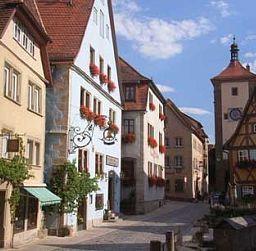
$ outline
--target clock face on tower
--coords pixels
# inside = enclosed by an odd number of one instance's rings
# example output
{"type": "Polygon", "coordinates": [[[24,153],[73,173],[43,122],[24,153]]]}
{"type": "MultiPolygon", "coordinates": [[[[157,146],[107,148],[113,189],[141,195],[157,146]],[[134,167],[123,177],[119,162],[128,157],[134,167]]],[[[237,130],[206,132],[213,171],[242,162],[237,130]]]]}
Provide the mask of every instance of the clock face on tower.
{"type": "Polygon", "coordinates": [[[229,118],[234,121],[236,121],[240,120],[242,116],[242,112],[240,108],[231,108],[229,111],[229,118]]]}

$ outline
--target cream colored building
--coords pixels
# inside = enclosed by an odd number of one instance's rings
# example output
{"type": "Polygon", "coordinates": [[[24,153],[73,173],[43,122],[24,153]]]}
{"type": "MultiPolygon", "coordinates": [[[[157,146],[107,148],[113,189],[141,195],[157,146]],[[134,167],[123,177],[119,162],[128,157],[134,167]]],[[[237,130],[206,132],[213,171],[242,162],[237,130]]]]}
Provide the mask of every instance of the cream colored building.
{"type": "Polygon", "coordinates": [[[195,199],[199,194],[202,195],[208,192],[208,150],[207,143],[208,145],[207,135],[204,133],[202,125],[197,121],[181,112],[169,98],[167,101],[165,110],[167,118],[166,123],[166,132],[165,143],[167,150],[165,160],[166,190],[166,197],[170,199],[191,200],[195,199]]]}
{"type": "Polygon", "coordinates": [[[10,210],[8,200],[12,188],[5,183],[0,185],[0,247],[9,247],[11,244],[13,230],[14,232],[14,246],[33,239],[37,236],[42,223],[42,215],[41,206],[48,203],[33,196],[35,192],[51,194],[45,187],[43,176],[44,168],[45,118],[45,99],[46,87],[50,82],[50,70],[46,50],[46,45],[49,39],[40,20],[39,14],[33,1],[24,1],[20,4],[7,5],[9,1],[0,2],[0,17],[1,21],[0,30],[0,158],[10,159],[16,154],[7,152],[7,143],[9,139],[13,139],[15,134],[19,135],[23,140],[23,144],[25,148],[25,155],[31,168],[31,173],[34,177],[24,182],[24,186],[21,190],[21,197],[20,204],[16,213],[16,220],[12,228],[10,220],[10,210]]]}

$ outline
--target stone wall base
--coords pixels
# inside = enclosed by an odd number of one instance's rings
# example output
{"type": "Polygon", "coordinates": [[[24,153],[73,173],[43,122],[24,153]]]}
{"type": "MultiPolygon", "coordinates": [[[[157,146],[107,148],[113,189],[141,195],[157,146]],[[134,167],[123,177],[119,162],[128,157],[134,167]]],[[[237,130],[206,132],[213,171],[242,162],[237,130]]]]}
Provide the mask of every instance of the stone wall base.
{"type": "Polygon", "coordinates": [[[35,240],[38,236],[38,229],[32,229],[34,230],[30,230],[15,234],[14,237],[14,247],[18,247],[31,242],[35,240]]]}
{"type": "Polygon", "coordinates": [[[158,208],[163,206],[164,204],[164,200],[162,199],[158,199],[160,200],[149,201],[137,202],[136,204],[136,208],[135,210],[136,214],[145,214],[155,210],[158,208]]]}
{"type": "Polygon", "coordinates": [[[90,229],[96,226],[100,226],[103,222],[103,219],[101,218],[97,218],[99,219],[95,219],[87,220],[86,223],[86,230],[90,229]]]}

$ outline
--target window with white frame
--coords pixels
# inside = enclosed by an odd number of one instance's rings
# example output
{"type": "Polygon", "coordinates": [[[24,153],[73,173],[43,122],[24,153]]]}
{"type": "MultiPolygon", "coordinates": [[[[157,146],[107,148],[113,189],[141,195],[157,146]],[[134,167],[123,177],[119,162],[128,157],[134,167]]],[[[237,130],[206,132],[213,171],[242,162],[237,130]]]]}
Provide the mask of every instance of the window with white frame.
{"type": "Polygon", "coordinates": [[[110,28],[108,24],[106,26],[106,37],[109,41],[110,32],[110,28]]]}
{"type": "Polygon", "coordinates": [[[124,133],[127,134],[131,133],[135,133],[135,123],[134,119],[124,119],[124,123],[123,121],[124,127],[124,133]]]}
{"type": "Polygon", "coordinates": [[[162,179],[163,175],[163,170],[162,166],[159,165],[158,168],[158,177],[161,177],[162,179]]]}
{"type": "Polygon", "coordinates": [[[254,187],[252,186],[242,186],[242,194],[243,196],[248,195],[253,195],[254,193],[254,187]]]}
{"type": "Polygon", "coordinates": [[[33,143],[33,141],[31,140],[27,140],[27,156],[28,164],[32,165],[34,160],[33,155],[34,148],[33,143]]]}
{"type": "Polygon", "coordinates": [[[182,138],[180,137],[176,137],[175,140],[175,146],[178,147],[182,147],[183,145],[182,138]]]}
{"type": "Polygon", "coordinates": [[[109,119],[114,125],[116,122],[116,112],[112,109],[110,107],[109,112],[109,119]]]}
{"type": "Polygon", "coordinates": [[[14,29],[13,36],[16,41],[31,55],[34,56],[35,50],[35,45],[33,39],[29,35],[27,31],[18,21],[14,22],[14,29]]]}
{"type": "Polygon", "coordinates": [[[20,101],[20,76],[19,72],[9,65],[7,64],[5,64],[4,71],[4,80],[5,96],[13,100],[14,101],[19,103],[20,101]]]}
{"type": "Polygon", "coordinates": [[[148,162],[148,176],[151,177],[153,176],[153,166],[152,162],[148,162]]]}
{"type": "Polygon", "coordinates": [[[80,106],[84,106],[90,109],[91,105],[91,94],[82,87],[81,86],[80,93],[80,106]]]}
{"type": "Polygon", "coordinates": [[[238,160],[239,162],[242,161],[248,160],[248,150],[239,150],[238,153],[238,160]]]}
{"type": "Polygon", "coordinates": [[[100,36],[104,38],[104,12],[103,14],[102,10],[100,10],[100,36]]]}
{"type": "Polygon", "coordinates": [[[98,22],[98,11],[94,6],[93,11],[93,21],[97,26],[98,22]]]}
{"type": "Polygon", "coordinates": [[[93,107],[93,112],[96,114],[100,115],[101,113],[101,101],[100,101],[96,98],[94,98],[93,107]]]}
{"type": "Polygon", "coordinates": [[[37,113],[41,113],[42,112],[41,95],[41,88],[40,88],[36,85],[30,82],[28,86],[28,109],[37,113]]]}
{"type": "Polygon", "coordinates": [[[40,164],[40,143],[36,142],[35,145],[35,165],[39,166],[40,164]]]}
{"type": "Polygon", "coordinates": [[[150,124],[148,122],[148,137],[153,137],[154,139],[154,127],[150,124]]]}
{"type": "Polygon", "coordinates": [[[157,176],[158,174],[158,165],[156,164],[154,164],[154,175],[157,176]]]}
{"type": "Polygon", "coordinates": [[[12,154],[7,152],[7,149],[8,139],[10,139],[10,135],[13,133],[11,131],[4,129],[0,132],[2,133],[2,137],[0,137],[1,141],[1,155],[0,155],[2,158],[9,159],[12,157],[12,154]]]}
{"type": "Polygon", "coordinates": [[[183,159],[182,156],[178,155],[174,157],[174,163],[175,167],[182,167],[183,163],[183,159]]]}

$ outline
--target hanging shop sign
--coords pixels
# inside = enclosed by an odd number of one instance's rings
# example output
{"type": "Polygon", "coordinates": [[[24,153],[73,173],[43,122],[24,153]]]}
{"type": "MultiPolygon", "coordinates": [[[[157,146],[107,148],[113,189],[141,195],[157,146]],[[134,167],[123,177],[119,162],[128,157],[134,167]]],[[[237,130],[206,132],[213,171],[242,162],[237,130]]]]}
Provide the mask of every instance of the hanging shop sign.
{"type": "Polygon", "coordinates": [[[107,155],[106,158],[106,164],[110,166],[117,167],[119,166],[119,159],[112,156],[107,155]]]}
{"type": "Polygon", "coordinates": [[[20,144],[19,139],[8,139],[7,142],[7,152],[11,153],[12,152],[19,152],[20,148],[20,144]]]}

